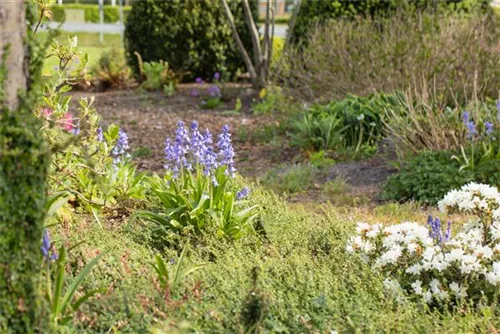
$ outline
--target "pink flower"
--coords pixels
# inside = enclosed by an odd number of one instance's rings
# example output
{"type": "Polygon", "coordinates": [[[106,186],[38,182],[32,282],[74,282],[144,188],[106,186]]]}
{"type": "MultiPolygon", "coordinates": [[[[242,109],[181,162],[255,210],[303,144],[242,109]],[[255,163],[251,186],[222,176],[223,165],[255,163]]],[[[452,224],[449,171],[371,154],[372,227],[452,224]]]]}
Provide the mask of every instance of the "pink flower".
{"type": "Polygon", "coordinates": [[[71,114],[69,113],[65,113],[62,119],[62,127],[66,130],[71,132],[75,127],[75,126],[73,123],[73,119],[71,114]]]}
{"type": "Polygon", "coordinates": [[[50,116],[52,114],[53,110],[49,108],[43,108],[42,110],[42,114],[46,117],[50,116]]]}

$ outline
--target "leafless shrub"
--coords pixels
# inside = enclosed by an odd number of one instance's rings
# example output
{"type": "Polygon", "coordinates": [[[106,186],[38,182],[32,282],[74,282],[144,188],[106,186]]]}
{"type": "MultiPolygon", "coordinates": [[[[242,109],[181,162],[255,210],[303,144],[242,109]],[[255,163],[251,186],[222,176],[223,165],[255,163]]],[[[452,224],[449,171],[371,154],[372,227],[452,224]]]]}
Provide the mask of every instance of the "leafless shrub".
{"type": "Polygon", "coordinates": [[[390,17],[373,19],[365,18],[352,21],[334,20],[312,30],[306,47],[292,47],[288,49],[274,78],[295,94],[306,100],[314,100],[342,98],[349,94],[365,95],[376,92],[389,92],[413,88],[421,91],[425,86],[433,87],[436,96],[443,101],[464,100],[475,92],[478,98],[496,95],[500,86],[500,31],[498,22],[494,17],[487,15],[460,16],[456,15],[440,16],[430,13],[408,14],[400,13],[390,17]]]}

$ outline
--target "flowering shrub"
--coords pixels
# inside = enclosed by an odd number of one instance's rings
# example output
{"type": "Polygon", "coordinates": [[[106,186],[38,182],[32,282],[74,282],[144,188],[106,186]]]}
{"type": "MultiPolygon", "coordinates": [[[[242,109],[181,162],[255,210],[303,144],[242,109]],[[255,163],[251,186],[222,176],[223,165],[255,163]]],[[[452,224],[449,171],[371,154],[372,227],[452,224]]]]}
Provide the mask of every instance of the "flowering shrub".
{"type": "Polygon", "coordinates": [[[192,123],[189,132],[185,127],[184,122],[179,121],[174,141],[167,137],[165,151],[167,173],[163,179],[157,176],[151,179],[151,188],[161,201],[165,211],[160,213],[149,211],[140,211],[140,216],[158,224],[168,230],[186,233],[193,232],[197,234],[208,228],[215,228],[218,235],[234,239],[240,238],[252,229],[252,221],[256,216],[255,212],[256,206],[247,207],[245,199],[249,194],[249,188],[245,187],[239,191],[231,191],[231,179],[235,177],[234,154],[229,127],[225,124],[214,148],[212,134],[208,129],[201,133],[198,128],[197,121],[192,123]]]}
{"type": "Polygon", "coordinates": [[[496,188],[482,184],[471,183],[458,190],[450,191],[439,203],[440,211],[445,214],[458,213],[476,216],[461,228],[455,236],[451,235],[451,223],[448,224],[445,232],[443,232],[440,220],[429,217],[428,227],[410,222],[384,227],[380,224],[371,225],[360,222],[357,227],[357,236],[350,238],[347,244],[347,252],[360,254],[374,269],[383,273],[386,277],[384,284],[391,292],[398,293],[403,292],[415,299],[421,299],[430,304],[446,303],[467,297],[476,302],[484,298],[491,301],[495,298],[500,280],[500,193],[496,188]]]}
{"type": "Polygon", "coordinates": [[[117,206],[121,200],[130,198],[139,199],[143,198],[144,192],[140,185],[143,175],[137,174],[134,167],[128,163],[129,157],[127,152],[129,148],[127,135],[115,125],[109,126],[105,132],[100,125],[100,117],[93,106],[94,98],[81,98],[78,102],[78,116],[69,112],[70,96],[62,94],[71,90],[73,85],[83,81],[87,83],[90,78],[86,71],[87,55],[82,55],[77,46],[77,37],[69,39],[69,46],[60,45],[55,41],[49,56],[58,58],[60,64],[51,75],[46,76],[44,82],[44,95],[34,112],[39,116],[43,123],[41,134],[54,152],[52,156],[50,175],[50,189],[51,193],[67,192],[74,196],[75,200],[86,207],[97,208],[104,206],[117,206]]]}

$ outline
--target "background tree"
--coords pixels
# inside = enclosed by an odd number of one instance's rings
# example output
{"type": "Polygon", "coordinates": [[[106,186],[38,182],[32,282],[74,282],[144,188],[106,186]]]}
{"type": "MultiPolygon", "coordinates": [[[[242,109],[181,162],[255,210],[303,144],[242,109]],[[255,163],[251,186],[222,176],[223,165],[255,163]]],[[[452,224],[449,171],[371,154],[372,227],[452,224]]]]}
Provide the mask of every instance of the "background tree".
{"type": "Polygon", "coordinates": [[[0,66],[0,333],[23,333],[44,332],[46,322],[39,287],[42,258],[40,250],[40,241],[42,236],[46,193],[46,179],[48,160],[48,152],[39,133],[40,126],[32,110],[30,94],[33,90],[33,79],[29,73],[37,73],[29,63],[30,48],[25,39],[27,31],[26,12],[26,1],[1,1],[0,6],[0,28],[1,34],[0,57],[1,61],[0,66]]]}
{"type": "Polygon", "coordinates": [[[274,9],[276,4],[275,0],[267,0],[266,7],[266,13],[264,27],[264,34],[262,44],[257,26],[251,12],[248,0],[242,0],[244,12],[245,21],[251,36],[253,52],[253,60],[249,55],[252,51],[246,48],[238,31],[233,13],[227,1],[222,0],[224,11],[232,31],[234,39],[251,79],[252,83],[255,88],[266,87],[268,79],[270,63],[272,54],[272,42],[274,38],[275,14],[274,9]]]}

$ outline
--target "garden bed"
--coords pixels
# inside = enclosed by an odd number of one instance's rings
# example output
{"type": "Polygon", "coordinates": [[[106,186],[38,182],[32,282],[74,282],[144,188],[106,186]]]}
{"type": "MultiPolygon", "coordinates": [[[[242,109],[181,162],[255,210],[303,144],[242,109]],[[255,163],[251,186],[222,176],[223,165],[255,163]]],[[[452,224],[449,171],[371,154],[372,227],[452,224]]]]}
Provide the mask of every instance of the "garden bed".
{"type": "MultiPolygon", "coordinates": [[[[74,94],[75,98],[85,96],[95,96],[95,106],[102,116],[102,123],[106,125],[112,123],[120,124],[129,137],[132,154],[140,170],[155,171],[162,171],[164,163],[164,142],[168,134],[174,131],[178,121],[183,120],[188,124],[196,119],[202,128],[208,127],[212,132],[218,132],[224,124],[229,124],[232,133],[236,154],[235,161],[242,176],[257,180],[265,176],[267,172],[281,164],[290,164],[304,160],[299,150],[289,146],[284,134],[272,134],[274,128],[278,127],[283,115],[254,115],[251,111],[251,104],[257,94],[244,84],[239,84],[240,93],[231,100],[224,102],[218,109],[208,110],[200,108],[200,98],[190,96],[190,92],[193,88],[193,84],[181,84],[175,94],[167,98],[161,93],[142,92],[138,90],[109,91],[97,93],[79,92],[74,94]],[[236,114],[233,110],[237,97],[242,101],[242,110],[236,114]]],[[[292,202],[310,202],[314,201],[325,202],[331,198],[321,193],[321,184],[339,177],[344,177],[348,187],[347,196],[363,197],[364,201],[377,200],[381,185],[395,170],[387,165],[388,158],[385,154],[367,160],[342,162],[328,168],[308,190],[289,197],[292,202]]]]}

